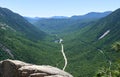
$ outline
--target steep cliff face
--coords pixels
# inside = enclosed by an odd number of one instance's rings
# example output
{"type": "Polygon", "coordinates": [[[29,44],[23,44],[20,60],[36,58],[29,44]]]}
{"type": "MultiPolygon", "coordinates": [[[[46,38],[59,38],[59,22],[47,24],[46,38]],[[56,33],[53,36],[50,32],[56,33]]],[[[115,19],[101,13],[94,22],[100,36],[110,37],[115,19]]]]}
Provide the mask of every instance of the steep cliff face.
{"type": "Polygon", "coordinates": [[[36,65],[31,64],[16,60],[8,60],[10,59],[2,61],[0,63],[0,77],[74,77],[72,75],[55,67],[50,66],[46,65],[40,65],[42,66],[36,65]]]}

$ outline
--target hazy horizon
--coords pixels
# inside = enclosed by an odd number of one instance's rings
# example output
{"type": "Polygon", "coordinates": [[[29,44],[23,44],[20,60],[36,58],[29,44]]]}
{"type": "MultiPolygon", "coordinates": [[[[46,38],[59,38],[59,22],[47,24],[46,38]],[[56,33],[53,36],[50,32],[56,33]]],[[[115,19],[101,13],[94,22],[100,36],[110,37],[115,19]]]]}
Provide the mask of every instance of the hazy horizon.
{"type": "Polygon", "coordinates": [[[11,0],[13,1],[7,0],[1,0],[0,5],[0,7],[7,8],[13,11],[14,12],[18,13],[23,16],[30,17],[44,17],[42,18],[46,17],[61,16],[65,16],[70,17],[74,15],[82,15],[86,14],[90,12],[98,12],[113,11],[119,8],[120,7],[119,3],[120,1],[118,0],[112,1],[108,0],[104,1],[104,0],[99,1],[97,0],[87,1],[75,0],[77,1],[63,0],[33,0],[35,1],[31,0],[19,0],[21,1],[15,0],[11,0]]]}

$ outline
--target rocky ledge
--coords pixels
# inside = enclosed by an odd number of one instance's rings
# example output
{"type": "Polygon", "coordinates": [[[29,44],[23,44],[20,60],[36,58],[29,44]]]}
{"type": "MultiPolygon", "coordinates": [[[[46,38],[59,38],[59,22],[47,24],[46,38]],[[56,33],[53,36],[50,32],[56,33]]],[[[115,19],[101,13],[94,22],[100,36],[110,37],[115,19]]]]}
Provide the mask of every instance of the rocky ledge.
{"type": "Polygon", "coordinates": [[[74,77],[72,75],[66,72],[55,67],[43,65],[35,65],[31,64],[16,60],[12,60],[6,59],[8,60],[1,61],[0,64],[0,77],[74,77]]]}

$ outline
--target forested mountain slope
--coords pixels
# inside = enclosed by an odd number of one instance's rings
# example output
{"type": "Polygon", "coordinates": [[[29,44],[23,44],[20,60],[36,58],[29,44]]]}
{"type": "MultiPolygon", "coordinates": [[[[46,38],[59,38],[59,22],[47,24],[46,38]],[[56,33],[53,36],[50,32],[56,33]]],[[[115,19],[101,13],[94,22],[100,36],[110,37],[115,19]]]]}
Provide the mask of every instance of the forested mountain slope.
{"type": "Polygon", "coordinates": [[[17,14],[6,8],[0,8],[0,22],[3,23],[7,24],[9,26],[16,31],[20,32],[24,35],[30,39],[43,39],[46,35],[46,34],[35,27],[26,20],[21,16],[18,14],[17,14]]]}
{"type": "Polygon", "coordinates": [[[9,58],[16,59],[31,63],[38,64],[43,64],[47,65],[47,64],[59,67],[60,67],[64,66],[62,65],[64,61],[60,52],[59,44],[54,43],[54,42],[49,40],[49,38],[53,39],[51,37],[42,31],[38,29],[31,24],[21,16],[5,8],[0,8],[0,60],[3,60],[9,58]],[[60,59],[62,62],[58,64],[57,64],[59,61],[60,59]]]}
{"type": "MultiPolygon", "coordinates": [[[[76,71],[72,73],[74,74],[78,77],[92,77],[95,72],[102,67],[109,67],[109,61],[113,62],[112,63],[113,66],[119,58],[120,60],[119,54],[120,56],[120,53],[116,53],[113,49],[112,51],[112,44],[115,42],[120,40],[120,35],[119,37],[120,31],[120,13],[120,9],[118,9],[109,15],[99,20],[98,21],[88,25],[85,27],[81,29],[79,29],[75,32],[72,33],[62,37],[64,37],[65,50],[71,64],[69,64],[69,67],[72,67],[73,65],[76,67],[72,68],[76,71]]],[[[67,69],[70,70],[69,68],[67,69]]]]}

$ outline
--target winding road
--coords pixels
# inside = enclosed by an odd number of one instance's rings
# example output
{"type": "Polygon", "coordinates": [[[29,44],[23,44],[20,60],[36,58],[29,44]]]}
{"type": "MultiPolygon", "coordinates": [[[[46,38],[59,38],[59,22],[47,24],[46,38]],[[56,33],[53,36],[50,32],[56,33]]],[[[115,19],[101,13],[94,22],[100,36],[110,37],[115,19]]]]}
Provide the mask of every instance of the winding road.
{"type": "Polygon", "coordinates": [[[63,39],[62,40],[61,38],[59,43],[61,44],[61,51],[64,58],[65,63],[64,64],[64,65],[63,69],[64,71],[67,66],[67,62],[68,64],[67,59],[67,58],[64,52],[64,47],[62,43],[63,39]]]}

